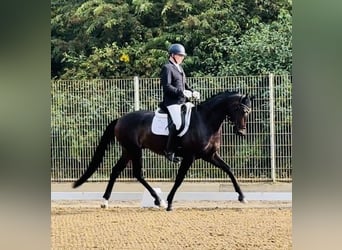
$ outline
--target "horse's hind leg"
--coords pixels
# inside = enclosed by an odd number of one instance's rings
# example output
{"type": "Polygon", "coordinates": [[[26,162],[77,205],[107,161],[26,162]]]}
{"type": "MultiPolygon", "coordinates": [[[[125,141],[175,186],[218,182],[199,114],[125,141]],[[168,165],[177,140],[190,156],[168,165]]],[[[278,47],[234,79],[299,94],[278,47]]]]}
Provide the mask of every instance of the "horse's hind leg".
{"type": "Polygon", "coordinates": [[[101,206],[104,207],[108,207],[108,201],[110,197],[115,181],[122,171],[126,166],[129,160],[129,159],[127,156],[123,155],[121,157],[116,164],[112,169],[111,176],[110,174],[110,179],[108,183],[104,194],[103,197],[105,200],[103,205],[101,206]]]}
{"type": "Polygon", "coordinates": [[[148,183],[144,178],[142,172],[142,151],[141,149],[137,149],[137,150],[134,155],[135,155],[132,160],[133,166],[133,171],[134,177],[136,177],[139,182],[150,192],[151,196],[155,199],[154,202],[155,205],[165,207],[165,202],[159,197],[155,191],[148,183]]]}
{"type": "Polygon", "coordinates": [[[231,170],[229,165],[225,163],[221,157],[216,153],[209,159],[204,159],[207,161],[213,164],[221,169],[228,174],[233,184],[235,191],[239,194],[238,199],[239,201],[243,203],[247,203],[247,201],[234,175],[231,170]]]}

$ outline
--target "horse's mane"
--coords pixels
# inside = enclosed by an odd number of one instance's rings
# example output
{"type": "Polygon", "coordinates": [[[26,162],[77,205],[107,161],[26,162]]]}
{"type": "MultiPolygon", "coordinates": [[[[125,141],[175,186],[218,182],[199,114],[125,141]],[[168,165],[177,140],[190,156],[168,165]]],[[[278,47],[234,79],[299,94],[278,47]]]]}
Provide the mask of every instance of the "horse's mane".
{"type": "Polygon", "coordinates": [[[228,91],[223,91],[216,94],[210,97],[204,101],[199,104],[199,106],[207,105],[208,104],[213,102],[214,101],[221,100],[222,98],[226,98],[228,96],[241,94],[237,91],[232,91],[226,90],[228,91]]]}

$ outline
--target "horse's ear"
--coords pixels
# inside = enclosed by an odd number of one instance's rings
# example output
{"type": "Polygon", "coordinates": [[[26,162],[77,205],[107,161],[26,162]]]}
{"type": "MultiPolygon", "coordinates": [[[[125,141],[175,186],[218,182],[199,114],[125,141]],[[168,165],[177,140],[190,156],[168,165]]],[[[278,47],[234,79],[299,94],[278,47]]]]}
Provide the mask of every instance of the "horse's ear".
{"type": "MultiPolygon", "coordinates": [[[[253,95],[248,98],[252,101],[256,98],[255,95],[253,95]]],[[[247,93],[246,96],[247,97],[250,95],[247,93]]]]}

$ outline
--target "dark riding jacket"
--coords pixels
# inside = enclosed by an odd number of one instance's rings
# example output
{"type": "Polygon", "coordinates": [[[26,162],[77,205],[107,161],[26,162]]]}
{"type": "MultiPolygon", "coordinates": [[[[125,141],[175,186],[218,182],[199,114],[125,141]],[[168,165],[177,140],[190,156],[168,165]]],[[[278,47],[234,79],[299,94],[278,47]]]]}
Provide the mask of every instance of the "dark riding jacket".
{"type": "Polygon", "coordinates": [[[182,67],[179,65],[181,72],[179,71],[177,67],[173,62],[169,61],[169,62],[165,64],[162,68],[161,73],[161,84],[163,88],[163,99],[162,104],[165,106],[169,106],[175,104],[182,104],[186,102],[186,98],[183,93],[184,89],[192,91],[189,87],[186,82],[186,77],[182,67]]]}

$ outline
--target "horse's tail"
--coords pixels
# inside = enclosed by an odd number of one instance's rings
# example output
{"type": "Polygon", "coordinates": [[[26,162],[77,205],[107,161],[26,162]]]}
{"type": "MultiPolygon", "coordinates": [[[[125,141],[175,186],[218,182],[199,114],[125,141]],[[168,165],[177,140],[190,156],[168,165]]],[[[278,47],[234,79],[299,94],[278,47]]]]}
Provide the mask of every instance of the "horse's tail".
{"type": "Polygon", "coordinates": [[[118,119],[112,121],[106,128],[100,140],[100,142],[96,149],[93,157],[89,165],[89,166],[83,174],[78,180],[73,183],[73,188],[75,188],[81,185],[97,170],[101,163],[105,154],[105,152],[108,146],[109,145],[114,141],[115,137],[115,133],[114,129],[118,119]]]}

